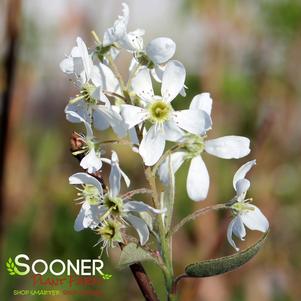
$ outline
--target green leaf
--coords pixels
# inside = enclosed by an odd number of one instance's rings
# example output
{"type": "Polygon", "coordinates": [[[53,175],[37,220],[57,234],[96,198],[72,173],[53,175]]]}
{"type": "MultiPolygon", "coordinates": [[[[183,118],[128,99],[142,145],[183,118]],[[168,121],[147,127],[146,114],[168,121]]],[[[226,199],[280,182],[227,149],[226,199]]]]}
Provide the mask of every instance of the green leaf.
{"type": "Polygon", "coordinates": [[[134,243],[130,243],[124,247],[121,253],[118,265],[120,268],[124,268],[129,265],[130,265],[139,261],[144,261],[148,260],[149,261],[153,261],[157,263],[157,260],[148,252],[143,249],[139,246],[134,243]]]}
{"type": "Polygon", "coordinates": [[[262,247],[267,237],[268,231],[259,241],[247,249],[232,255],[215,259],[208,260],[188,265],[185,269],[186,274],[191,277],[208,277],[225,273],[233,270],[241,266],[246,263],[255,256],[262,247]]]}
{"type": "Polygon", "coordinates": [[[12,263],[12,259],[11,256],[8,260],[8,263],[12,263]]]}

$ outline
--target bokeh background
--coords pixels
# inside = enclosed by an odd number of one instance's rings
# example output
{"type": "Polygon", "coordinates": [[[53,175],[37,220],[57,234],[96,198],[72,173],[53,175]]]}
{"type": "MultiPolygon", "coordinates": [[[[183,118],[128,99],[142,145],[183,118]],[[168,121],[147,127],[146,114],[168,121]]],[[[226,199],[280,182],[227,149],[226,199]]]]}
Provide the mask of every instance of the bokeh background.
{"type": "MultiPolygon", "coordinates": [[[[131,12],[129,29],[146,28],[145,42],[157,36],[170,36],[177,44],[176,59],[181,60],[187,68],[187,97],[175,100],[178,108],[187,107],[192,96],[201,92],[210,92],[214,100],[213,113],[214,129],[208,134],[212,138],[230,134],[249,136],[252,141],[252,153],[246,158],[239,160],[224,160],[204,155],[211,177],[209,198],[204,203],[194,203],[188,199],[185,189],[186,166],[178,173],[175,221],[202,206],[228,201],[233,196],[232,177],[236,169],[249,159],[257,158],[257,166],[250,174],[252,185],[249,194],[269,219],[271,226],[269,238],[263,250],[249,263],[239,270],[222,276],[198,280],[184,280],[179,288],[181,300],[218,301],[278,301],[301,300],[301,206],[300,193],[301,101],[301,0],[220,1],[200,0],[128,0],[131,12]]],[[[69,153],[69,137],[75,126],[66,122],[63,110],[70,96],[74,95],[76,90],[59,69],[59,63],[75,43],[75,38],[79,35],[92,47],[93,41],[89,31],[94,30],[101,36],[105,28],[110,26],[121,10],[121,1],[103,0],[23,0],[20,14],[13,10],[13,19],[20,22],[19,42],[14,79],[5,165],[4,181],[1,185],[4,191],[3,205],[0,218],[4,227],[1,239],[1,300],[143,300],[129,270],[118,271],[115,267],[118,259],[118,250],[113,252],[110,259],[105,258],[106,271],[114,276],[102,285],[103,297],[14,297],[11,290],[32,288],[31,279],[10,277],[6,272],[4,264],[8,257],[27,252],[32,258],[62,259],[93,258],[99,256],[99,248],[93,246],[98,237],[91,231],[73,232],[73,222],[79,209],[74,203],[75,191],[68,183],[68,177],[79,170],[78,162],[69,153]]],[[[230,218],[226,213],[214,213],[201,217],[176,235],[174,241],[174,263],[176,274],[181,273],[186,265],[199,259],[206,259],[233,253],[226,240],[225,231],[230,218]]],[[[5,57],[10,44],[6,34],[8,4],[15,1],[2,1],[0,6],[0,91],[2,96],[6,88],[5,57]]],[[[135,187],[144,186],[141,165],[137,157],[125,146],[116,149],[122,159],[120,164],[131,177],[135,187]]],[[[162,277],[157,267],[145,265],[162,297],[162,277]]],[[[130,57],[125,55],[118,59],[122,74],[126,75],[130,57]]],[[[249,232],[245,243],[239,243],[243,248],[255,241],[261,234],[249,232]]],[[[106,138],[112,134],[104,131],[99,137],[106,138]]]]}

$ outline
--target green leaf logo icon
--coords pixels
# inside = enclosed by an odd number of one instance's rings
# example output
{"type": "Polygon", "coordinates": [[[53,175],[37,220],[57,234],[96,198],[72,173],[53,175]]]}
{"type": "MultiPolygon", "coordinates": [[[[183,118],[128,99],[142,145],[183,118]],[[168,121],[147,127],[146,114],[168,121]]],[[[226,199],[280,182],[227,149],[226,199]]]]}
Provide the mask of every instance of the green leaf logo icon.
{"type": "Polygon", "coordinates": [[[101,275],[104,280],[108,280],[113,276],[110,274],[105,274],[105,273],[101,275]]]}
{"type": "Polygon", "coordinates": [[[11,257],[10,257],[6,263],[6,267],[9,274],[11,275],[15,275],[16,273],[15,268],[15,264],[11,257]]]}

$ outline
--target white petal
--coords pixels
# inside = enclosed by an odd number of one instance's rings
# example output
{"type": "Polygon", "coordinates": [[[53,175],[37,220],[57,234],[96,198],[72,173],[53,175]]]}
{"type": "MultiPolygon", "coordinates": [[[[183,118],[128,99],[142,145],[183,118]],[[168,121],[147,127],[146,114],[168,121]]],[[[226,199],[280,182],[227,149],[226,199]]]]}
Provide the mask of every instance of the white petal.
{"type": "Polygon", "coordinates": [[[185,82],[186,74],[185,68],[181,62],[173,60],[169,62],[166,66],[163,76],[162,80],[161,93],[164,100],[168,102],[172,101],[179,93],[182,89],[184,85],[185,82]]]}
{"type": "Polygon", "coordinates": [[[151,212],[157,214],[165,213],[166,209],[156,209],[143,202],[139,201],[129,201],[124,204],[124,208],[123,208],[125,212],[133,211],[140,212],[151,212]]]}
{"type": "Polygon", "coordinates": [[[165,122],[164,123],[164,128],[165,138],[166,140],[175,142],[179,141],[183,137],[185,133],[181,130],[173,120],[169,120],[165,122]]]}
{"type": "Polygon", "coordinates": [[[225,136],[219,138],[205,141],[205,148],[206,152],[211,154],[220,158],[229,159],[236,159],[241,158],[249,154],[250,152],[250,140],[247,138],[239,136],[225,136]]]}
{"type": "Polygon", "coordinates": [[[250,161],[241,166],[236,172],[233,178],[233,186],[235,190],[236,186],[237,181],[238,181],[245,178],[246,174],[250,171],[253,166],[256,165],[256,160],[251,160],[253,161],[250,161]]]}
{"type": "Polygon", "coordinates": [[[162,82],[163,74],[164,74],[165,66],[157,65],[156,64],[155,68],[151,69],[151,73],[152,75],[155,80],[156,81],[160,83],[162,82]]]}
{"type": "Polygon", "coordinates": [[[86,122],[90,122],[89,109],[88,105],[82,100],[80,100],[73,104],[68,104],[65,108],[66,119],[70,122],[75,123],[83,122],[77,117],[74,117],[73,114],[69,114],[69,112],[74,112],[82,118],[82,119],[88,121],[86,122]]]}
{"type": "Polygon", "coordinates": [[[210,116],[211,116],[212,104],[212,98],[210,97],[210,93],[203,93],[196,95],[192,100],[190,105],[190,109],[199,109],[204,111],[210,116]]]}
{"type": "Polygon", "coordinates": [[[244,240],[244,239],[246,235],[246,230],[244,226],[243,222],[239,214],[234,220],[235,221],[233,225],[233,232],[239,239],[244,240]]]}
{"type": "Polygon", "coordinates": [[[125,35],[124,35],[123,39],[119,41],[119,45],[123,48],[124,48],[131,52],[134,51],[141,51],[143,48],[143,40],[142,36],[144,35],[145,31],[141,29],[137,29],[137,30],[130,32],[125,35]]]}
{"type": "Polygon", "coordinates": [[[142,157],[144,161],[145,165],[150,166],[154,165],[159,159],[163,153],[165,146],[165,140],[164,133],[160,131],[157,131],[155,125],[153,125],[148,131],[146,135],[144,136],[142,140],[139,148],[139,152],[142,157]]]}
{"type": "Polygon", "coordinates": [[[139,124],[147,118],[148,114],[147,110],[146,110],[143,108],[131,105],[124,104],[126,105],[121,105],[120,110],[121,108],[121,115],[127,125],[129,129],[134,127],[134,126],[139,124]]]}
{"type": "Polygon", "coordinates": [[[105,31],[103,41],[103,46],[105,47],[111,45],[116,42],[123,38],[123,37],[126,33],[129,19],[129,8],[127,4],[126,3],[122,3],[122,15],[117,17],[119,18],[115,21],[113,26],[105,31]]]}
{"type": "Polygon", "coordinates": [[[118,80],[112,71],[109,67],[101,63],[100,62],[97,66],[97,71],[98,69],[97,76],[91,80],[95,79],[94,80],[94,83],[97,87],[99,84],[102,88],[102,89],[107,91],[112,92],[120,93],[119,82],[118,80]]]}
{"type": "Polygon", "coordinates": [[[170,38],[160,37],[155,39],[154,39],[147,45],[146,49],[146,53],[153,63],[158,64],[162,64],[166,62],[170,59],[172,58],[175,53],[176,49],[176,44],[170,38]]]}
{"type": "Polygon", "coordinates": [[[269,227],[269,223],[267,219],[262,213],[258,207],[254,206],[255,205],[248,204],[253,210],[244,211],[240,213],[241,218],[246,227],[247,227],[251,230],[255,230],[263,232],[267,231],[269,227]]]}
{"type": "Polygon", "coordinates": [[[75,231],[80,231],[86,228],[89,228],[94,229],[98,226],[99,222],[99,218],[101,215],[102,211],[98,205],[91,205],[87,202],[84,202],[78,215],[75,221],[74,226],[75,231]]]}
{"type": "Polygon", "coordinates": [[[115,151],[112,151],[111,162],[111,170],[109,178],[110,187],[109,187],[111,195],[114,197],[118,196],[120,191],[121,179],[121,174],[119,166],[119,162],[117,154],[115,151]]]}
{"type": "Polygon", "coordinates": [[[180,168],[183,163],[184,162],[186,153],[184,152],[174,152],[176,153],[172,153],[160,166],[158,172],[161,182],[165,184],[166,186],[169,182],[169,160],[171,160],[170,165],[171,163],[172,169],[172,170],[174,173],[175,174],[179,168],[180,168]]]}
{"type": "Polygon", "coordinates": [[[90,124],[81,116],[76,112],[74,111],[70,111],[67,109],[65,109],[65,113],[68,118],[73,120],[77,122],[81,122],[85,124],[87,134],[86,137],[88,138],[92,138],[93,136],[93,132],[90,124]]]}
{"type": "Polygon", "coordinates": [[[80,211],[75,220],[74,225],[74,230],[78,232],[83,230],[84,229],[85,229],[84,225],[85,213],[85,208],[84,210],[82,206],[80,210],[80,211]]]}
{"type": "Polygon", "coordinates": [[[147,102],[151,102],[152,101],[154,97],[154,93],[152,85],[152,83],[149,70],[146,68],[142,68],[132,80],[132,87],[135,93],[143,100],[147,102]]]}
{"type": "MultiPolygon", "coordinates": [[[[137,145],[139,145],[139,141],[136,130],[133,126],[133,128],[130,128],[128,132],[130,137],[130,139],[132,143],[132,144],[137,145]]],[[[133,149],[133,151],[138,152],[138,150],[136,146],[134,146],[133,149]]]]}
{"type": "Polygon", "coordinates": [[[122,169],[121,171],[121,167],[120,169],[121,175],[123,178],[127,187],[131,186],[130,185],[130,180],[128,176],[127,176],[125,172],[124,173],[122,169]]]}
{"type": "Polygon", "coordinates": [[[236,182],[236,186],[235,189],[237,193],[237,198],[238,196],[239,201],[242,201],[244,197],[250,186],[250,181],[246,179],[240,179],[240,180],[236,182]]]}
{"type": "Polygon", "coordinates": [[[96,187],[101,195],[103,194],[103,190],[101,184],[97,179],[92,176],[87,174],[87,173],[80,172],[80,173],[73,174],[73,175],[69,177],[69,183],[73,185],[77,185],[84,184],[92,185],[96,187]]]}
{"type": "Polygon", "coordinates": [[[65,58],[65,59],[61,61],[60,66],[60,67],[62,71],[63,72],[67,74],[73,74],[74,72],[74,62],[72,57],[69,57],[65,58]]]}
{"type": "Polygon", "coordinates": [[[93,123],[95,128],[99,130],[105,130],[110,127],[110,125],[108,121],[107,122],[106,114],[105,114],[96,106],[95,105],[93,112],[93,123]]]}
{"type": "Polygon", "coordinates": [[[202,110],[195,110],[189,109],[187,110],[175,111],[173,114],[176,124],[183,129],[191,133],[199,135],[203,135],[209,129],[210,129],[212,124],[210,116],[204,111],[202,110]]]}
{"type": "Polygon", "coordinates": [[[103,103],[107,105],[110,105],[110,102],[106,95],[105,95],[101,86],[97,86],[91,94],[91,97],[96,100],[98,100],[103,103]]]}
{"type": "Polygon", "coordinates": [[[227,231],[227,239],[231,246],[237,251],[239,251],[239,249],[236,245],[232,237],[233,228],[236,221],[237,217],[233,219],[228,226],[227,231]]]}
{"type": "Polygon", "coordinates": [[[126,217],[125,217],[128,222],[134,227],[138,234],[139,235],[140,243],[143,246],[148,241],[149,237],[149,231],[146,223],[142,219],[131,214],[127,214],[126,217]]]}
{"type": "Polygon", "coordinates": [[[85,73],[87,77],[86,76],[86,80],[87,82],[90,78],[92,70],[92,65],[93,65],[86,46],[83,40],[79,37],[76,38],[78,49],[80,53],[80,54],[83,64],[85,73]]]}
{"type": "Polygon", "coordinates": [[[117,113],[113,106],[107,106],[99,105],[94,107],[96,108],[96,109],[101,111],[106,120],[110,125],[115,133],[116,133],[119,138],[124,137],[127,133],[127,126],[124,122],[122,118],[119,113],[117,113]]]}
{"type": "Polygon", "coordinates": [[[100,170],[102,166],[102,162],[100,157],[96,155],[95,150],[93,149],[91,149],[85,157],[81,160],[80,165],[83,169],[85,169],[90,173],[94,173],[99,170],[100,170]]]}
{"type": "Polygon", "coordinates": [[[194,201],[201,201],[207,198],[209,187],[209,175],[205,164],[201,157],[202,156],[195,156],[191,161],[190,167],[188,172],[187,181],[187,192],[190,198],[194,201]]]}

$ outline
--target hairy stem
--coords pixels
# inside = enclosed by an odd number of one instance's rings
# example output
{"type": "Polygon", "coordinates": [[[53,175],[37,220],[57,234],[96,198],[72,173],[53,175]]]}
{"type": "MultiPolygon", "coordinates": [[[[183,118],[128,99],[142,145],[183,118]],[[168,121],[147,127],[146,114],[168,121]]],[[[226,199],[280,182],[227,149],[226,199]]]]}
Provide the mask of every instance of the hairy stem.
{"type": "Polygon", "coordinates": [[[175,226],[170,232],[170,236],[174,235],[175,233],[187,223],[195,219],[199,216],[211,211],[228,208],[226,205],[227,204],[217,204],[219,205],[209,206],[205,207],[198,210],[189,215],[184,218],[177,224],[175,226]]]}
{"type": "MultiPolygon", "coordinates": [[[[157,225],[159,230],[160,246],[161,255],[165,266],[166,266],[166,270],[164,270],[164,276],[167,293],[168,299],[169,301],[174,300],[174,296],[172,296],[173,279],[174,275],[173,273],[172,256],[172,237],[168,235],[161,215],[157,215],[157,225]]],[[[151,188],[153,196],[153,200],[154,206],[158,209],[162,209],[160,204],[158,192],[156,184],[156,179],[150,168],[145,168],[145,174],[151,188]]]]}
{"type": "Polygon", "coordinates": [[[152,194],[152,191],[149,189],[143,188],[139,188],[141,189],[136,189],[128,192],[121,196],[122,199],[125,199],[130,198],[135,195],[138,194],[152,194]]]}

